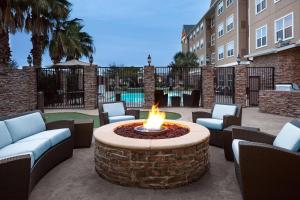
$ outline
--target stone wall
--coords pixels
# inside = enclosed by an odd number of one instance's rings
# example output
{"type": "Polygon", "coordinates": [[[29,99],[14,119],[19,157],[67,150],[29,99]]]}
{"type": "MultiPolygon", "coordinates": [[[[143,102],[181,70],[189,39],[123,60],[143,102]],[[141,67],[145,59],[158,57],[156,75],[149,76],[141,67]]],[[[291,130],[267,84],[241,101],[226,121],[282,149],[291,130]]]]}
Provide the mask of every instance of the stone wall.
{"type": "Polygon", "coordinates": [[[294,117],[300,118],[300,91],[298,92],[290,92],[278,91],[266,90],[264,91],[260,91],[259,98],[259,108],[261,112],[269,113],[272,114],[276,114],[285,116],[294,117]]]}
{"type": "Polygon", "coordinates": [[[151,66],[145,66],[144,69],[144,95],[145,101],[144,108],[151,108],[151,107],[154,103],[155,84],[155,67],[151,66]]]}
{"type": "Polygon", "coordinates": [[[97,105],[97,93],[98,95],[97,86],[97,70],[96,66],[92,65],[94,66],[85,66],[84,69],[84,99],[85,109],[95,109],[97,105]]]}
{"type": "Polygon", "coordinates": [[[214,83],[214,69],[212,66],[202,67],[202,104],[204,108],[211,108],[214,104],[215,100],[214,83]]]}
{"type": "Polygon", "coordinates": [[[246,106],[247,100],[246,88],[247,86],[247,66],[249,65],[240,65],[235,68],[235,103],[238,104],[242,105],[244,107],[246,106]]]}
{"type": "Polygon", "coordinates": [[[36,72],[35,68],[24,67],[23,69],[11,69],[1,70],[0,77],[0,116],[5,116],[9,115],[28,111],[36,109],[37,105],[37,89],[36,76],[36,72]]]}

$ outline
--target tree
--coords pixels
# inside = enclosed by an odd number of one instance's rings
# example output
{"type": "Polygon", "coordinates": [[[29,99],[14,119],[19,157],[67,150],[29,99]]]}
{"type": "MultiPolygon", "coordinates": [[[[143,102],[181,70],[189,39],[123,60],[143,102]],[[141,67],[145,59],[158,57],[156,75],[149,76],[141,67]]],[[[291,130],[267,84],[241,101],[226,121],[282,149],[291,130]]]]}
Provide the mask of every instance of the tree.
{"type": "Polygon", "coordinates": [[[197,55],[195,53],[191,52],[183,53],[184,52],[179,52],[175,54],[174,58],[174,62],[170,64],[172,65],[170,66],[177,67],[197,67],[199,66],[198,59],[197,55]]]}
{"type": "Polygon", "coordinates": [[[79,59],[83,56],[88,57],[94,52],[93,40],[91,36],[87,33],[82,30],[84,27],[81,19],[76,18],[72,20],[57,20],[56,23],[55,29],[53,32],[52,38],[50,42],[49,49],[49,53],[51,58],[54,63],[59,63],[64,57],[66,60],[79,59]]]}
{"type": "Polygon", "coordinates": [[[11,59],[11,52],[9,42],[9,34],[11,33],[13,34],[23,29],[25,12],[28,7],[26,3],[22,0],[5,0],[0,1],[0,64],[7,66],[8,66],[11,59]]]}

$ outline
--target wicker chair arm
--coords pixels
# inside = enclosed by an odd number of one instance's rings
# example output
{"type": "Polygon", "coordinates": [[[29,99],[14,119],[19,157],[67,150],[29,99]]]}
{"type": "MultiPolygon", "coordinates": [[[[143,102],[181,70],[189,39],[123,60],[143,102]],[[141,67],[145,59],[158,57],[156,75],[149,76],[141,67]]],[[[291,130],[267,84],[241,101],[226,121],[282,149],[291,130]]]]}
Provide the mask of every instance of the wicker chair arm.
{"type": "Polygon", "coordinates": [[[199,111],[200,112],[192,112],[193,123],[194,122],[195,123],[198,118],[211,118],[212,117],[211,113],[199,111]]]}
{"type": "Polygon", "coordinates": [[[242,186],[242,190],[244,194],[244,199],[300,199],[300,195],[298,191],[300,185],[299,181],[300,173],[300,154],[270,145],[260,143],[244,142],[240,142],[239,151],[240,158],[239,159],[239,163],[242,186]]]}
{"type": "Polygon", "coordinates": [[[135,119],[140,119],[140,110],[135,110],[131,109],[133,110],[126,110],[125,114],[127,115],[131,115],[135,117],[135,119]]]}
{"type": "Polygon", "coordinates": [[[245,128],[233,128],[232,133],[232,135],[233,139],[237,139],[246,140],[252,142],[258,142],[272,145],[275,139],[277,137],[260,131],[255,131],[245,128]]]}
{"type": "Polygon", "coordinates": [[[223,115],[223,120],[224,128],[226,128],[233,125],[240,126],[241,126],[241,119],[238,117],[229,115],[225,115],[224,117],[223,115]]]}
{"type": "Polygon", "coordinates": [[[100,126],[102,126],[108,124],[109,124],[109,117],[107,112],[100,112],[99,115],[100,126]]]}
{"type": "Polygon", "coordinates": [[[29,193],[30,176],[31,170],[31,159],[29,154],[25,155],[20,155],[8,158],[4,158],[0,159],[0,199],[28,199],[29,193]]]}

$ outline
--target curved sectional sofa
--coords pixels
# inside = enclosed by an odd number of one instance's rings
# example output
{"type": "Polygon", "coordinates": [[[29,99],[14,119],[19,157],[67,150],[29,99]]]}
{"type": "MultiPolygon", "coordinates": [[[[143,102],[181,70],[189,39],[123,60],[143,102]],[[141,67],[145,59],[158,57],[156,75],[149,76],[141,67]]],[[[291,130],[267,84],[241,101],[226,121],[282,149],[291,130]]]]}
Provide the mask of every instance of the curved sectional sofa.
{"type": "Polygon", "coordinates": [[[61,162],[73,156],[73,141],[74,123],[72,120],[68,121],[59,121],[46,124],[42,114],[38,111],[34,111],[8,117],[0,118],[0,199],[26,200],[34,187],[43,176],[51,169],[61,162]]]}

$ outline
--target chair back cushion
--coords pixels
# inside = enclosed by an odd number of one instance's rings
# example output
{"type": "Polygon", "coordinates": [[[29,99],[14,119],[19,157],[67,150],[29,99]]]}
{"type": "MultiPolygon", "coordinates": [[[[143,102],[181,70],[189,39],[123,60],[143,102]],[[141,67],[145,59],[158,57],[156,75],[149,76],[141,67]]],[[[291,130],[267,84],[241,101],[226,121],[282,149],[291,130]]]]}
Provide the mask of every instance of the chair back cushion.
{"type": "Polygon", "coordinates": [[[124,104],[122,102],[119,102],[115,103],[103,104],[103,111],[108,113],[108,116],[111,117],[117,116],[121,116],[125,115],[125,111],[124,104]]]}
{"type": "Polygon", "coordinates": [[[5,119],[5,123],[11,135],[13,142],[15,142],[26,137],[45,131],[46,129],[45,123],[40,113],[38,112],[34,112],[36,113],[29,114],[22,116],[6,120],[5,119]]]}
{"type": "Polygon", "coordinates": [[[5,124],[5,122],[1,121],[0,122],[0,149],[12,143],[12,138],[5,124]]]}
{"type": "Polygon", "coordinates": [[[279,133],[275,140],[274,141],[273,145],[279,147],[284,148],[291,151],[296,152],[300,150],[300,128],[298,127],[294,124],[290,122],[286,124],[279,133]]]}
{"type": "Polygon", "coordinates": [[[223,116],[228,115],[235,116],[237,110],[237,106],[235,105],[228,105],[216,104],[214,107],[212,115],[212,118],[216,119],[220,119],[223,120],[223,116]]]}

